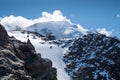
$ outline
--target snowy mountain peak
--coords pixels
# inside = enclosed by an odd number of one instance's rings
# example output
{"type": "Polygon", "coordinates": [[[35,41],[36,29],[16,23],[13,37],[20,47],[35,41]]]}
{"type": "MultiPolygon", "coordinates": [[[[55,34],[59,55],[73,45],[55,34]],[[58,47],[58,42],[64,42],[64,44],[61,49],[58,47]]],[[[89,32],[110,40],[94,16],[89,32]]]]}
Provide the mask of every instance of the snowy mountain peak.
{"type": "Polygon", "coordinates": [[[53,13],[43,12],[42,12],[41,16],[35,19],[28,19],[24,17],[20,16],[16,16],[12,15],[1,18],[0,16],[0,22],[6,29],[7,30],[16,30],[18,27],[22,29],[26,29],[26,27],[27,27],[34,24],[39,23],[47,22],[54,21],[66,21],[72,24],[70,20],[65,17],[67,16],[63,16],[62,12],[58,10],[57,10],[53,11],[53,13]]]}
{"type": "Polygon", "coordinates": [[[58,10],[57,10],[53,11],[53,13],[43,12],[42,11],[41,17],[34,19],[28,19],[21,16],[15,16],[13,15],[2,18],[0,18],[0,22],[4,27],[5,25],[6,30],[28,30],[37,32],[45,36],[48,36],[48,34],[53,35],[57,38],[55,39],[68,38],[78,37],[82,35],[82,34],[86,34],[87,32],[87,30],[82,27],[83,26],[77,25],[75,24],[70,21],[70,19],[67,19],[66,16],[63,16],[62,12],[58,10]]]}
{"type": "Polygon", "coordinates": [[[87,33],[87,30],[79,26],[72,24],[67,21],[50,21],[48,22],[38,23],[28,27],[29,32],[30,31],[34,31],[39,33],[45,36],[47,36],[49,33],[55,35],[56,39],[67,38],[79,37],[80,36],[85,33],[87,33]]]}

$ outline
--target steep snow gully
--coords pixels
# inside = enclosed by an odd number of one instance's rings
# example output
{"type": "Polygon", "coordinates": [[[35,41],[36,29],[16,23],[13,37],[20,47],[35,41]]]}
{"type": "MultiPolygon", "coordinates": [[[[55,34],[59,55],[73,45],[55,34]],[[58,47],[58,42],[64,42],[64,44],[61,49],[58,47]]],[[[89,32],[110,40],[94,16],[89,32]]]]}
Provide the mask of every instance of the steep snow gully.
{"type": "Polygon", "coordinates": [[[58,80],[71,80],[67,73],[66,72],[64,68],[65,68],[65,64],[62,59],[63,57],[64,51],[65,49],[60,47],[60,46],[53,44],[48,43],[50,42],[46,42],[42,40],[38,37],[37,36],[35,40],[33,37],[34,35],[33,34],[29,34],[29,38],[27,33],[23,33],[16,31],[11,31],[13,32],[9,32],[7,33],[11,36],[13,36],[19,40],[21,40],[23,42],[27,41],[28,37],[34,46],[37,52],[37,53],[41,53],[41,56],[45,58],[50,58],[48,59],[52,60],[53,64],[53,67],[57,68],[57,76],[58,80]]]}
{"type": "Polygon", "coordinates": [[[65,68],[65,64],[62,60],[63,54],[62,54],[64,50],[64,49],[61,48],[56,45],[47,44],[47,43],[43,45],[42,44],[38,44],[38,43],[32,41],[32,42],[35,47],[37,52],[41,53],[42,57],[46,58],[50,58],[48,59],[52,60],[53,64],[53,67],[57,68],[57,72],[58,78],[57,76],[58,80],[70,80],[69,76],[67,74],[64,69],[65,68]]]}

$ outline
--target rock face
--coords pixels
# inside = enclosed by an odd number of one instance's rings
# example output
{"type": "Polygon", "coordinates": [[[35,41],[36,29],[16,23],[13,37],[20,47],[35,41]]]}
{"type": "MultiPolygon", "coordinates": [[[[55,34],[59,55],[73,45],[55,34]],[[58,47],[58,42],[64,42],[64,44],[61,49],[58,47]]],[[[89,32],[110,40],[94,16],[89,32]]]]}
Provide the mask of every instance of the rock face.
{"type": "Polygon", "coordinates": [[[7,42],[9,37],[8,36],[7,32],[4,27],[0,24],[0,45],[2,45],[7,42]]]}
{"type": "Polygon", "coordinates": [[[120,61],[120,40],[115,38],[109,37],[107,37],[104,35],[96,33],[91,33],[87,35],[86,35],[81,38],[77,39],[68,49],[66,54],[65,54],[63,59],[66,64],[66,70],[68,73],[73,79],[74,80],[119,80],[120,78],[120,65],[119,67],[120,61]]]}
{"type": "Polygon", "coordinates": [[[7,79],[12,80],[57,80],[56,76],[57,76],[56,72],[57,73],[56,69],[52,67],[52,62],[48,59],[46,59],[42,58],[40,54],[37,54],[34,47],[28,39],[28,42],[27,43],[23,43],[17,40],[13,37],[10,38],[7,33],[5,29],[0,25],[0,42],[5,42],[5,44],[0,44],[0,80],[9,80],[7,79]]]}

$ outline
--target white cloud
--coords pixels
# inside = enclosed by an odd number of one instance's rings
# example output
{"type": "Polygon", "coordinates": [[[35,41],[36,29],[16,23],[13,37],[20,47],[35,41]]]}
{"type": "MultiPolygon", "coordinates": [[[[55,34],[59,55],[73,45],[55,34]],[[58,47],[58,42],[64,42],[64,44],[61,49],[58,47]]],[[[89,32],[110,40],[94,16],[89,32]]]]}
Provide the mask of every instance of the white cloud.
{"type": "Polygon", "coordinates": [[[69,19],[65,18],[67,17],[62,15],[64,14],[60,13],[62,12],[58,10],[55,10],[52,14],[47,12],[42,12],[42,17],[38,18],[39,19],[34,19],[33,21],[38,23],[39,21],[39,23],[42,22],[55,21],[67,21],[71,23],[69,19]]]}
{"type": "Polygon", "coordinates": [[[99,28],[98,27],[97,32],[101,34],[105,34],[106,36],[110,36],[112,33],[112,31],[108,31],[104,28],[99,28]]]}
{"type": "Polygon", "coordinates": [[[28,26],[32,25],[33,24],[35,23],[31,20],[25,18],[21,16],[17,16],[17,17],[13,15],[10,15],[8,18],[8,16],[1,19],[1,23],[4,27],[5,26],[6,29],[9,30],[15,29],[16,27],[20,27],[24,29],[25,28],[28,26]]]}

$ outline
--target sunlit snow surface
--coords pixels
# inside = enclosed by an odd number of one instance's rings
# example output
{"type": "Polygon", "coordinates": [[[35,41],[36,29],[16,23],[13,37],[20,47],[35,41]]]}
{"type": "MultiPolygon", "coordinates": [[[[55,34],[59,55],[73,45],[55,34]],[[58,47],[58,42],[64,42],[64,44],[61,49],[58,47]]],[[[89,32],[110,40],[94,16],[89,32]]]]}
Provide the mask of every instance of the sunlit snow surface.
{"type": "Polygon", "coordinates": [[[65,69],[65,64],[62,60],[64,49],[65,48],[62,48],[54,44],[49,44],[49,43],[44,41],[37,37],[35,38],[37,39],[33,39],[33,34],[29,34],[29,37],[28,34],[24,33],[24,34],[18,31],[12,31],[7,33],[11,36],[13,36],[17,39],[23,42],[26,42],[28,38],[29,40],[30,38],[30,40],[35,47],[35,48],[37,52],[37,53],[41,53],[42,57],[45,58],[50,58],[48,59],[52,60],[53,64],[53,67],[57,68],[57,76],[58,80],[71,80],[67,73],[65,72],[64,67],[65,69]]]}

